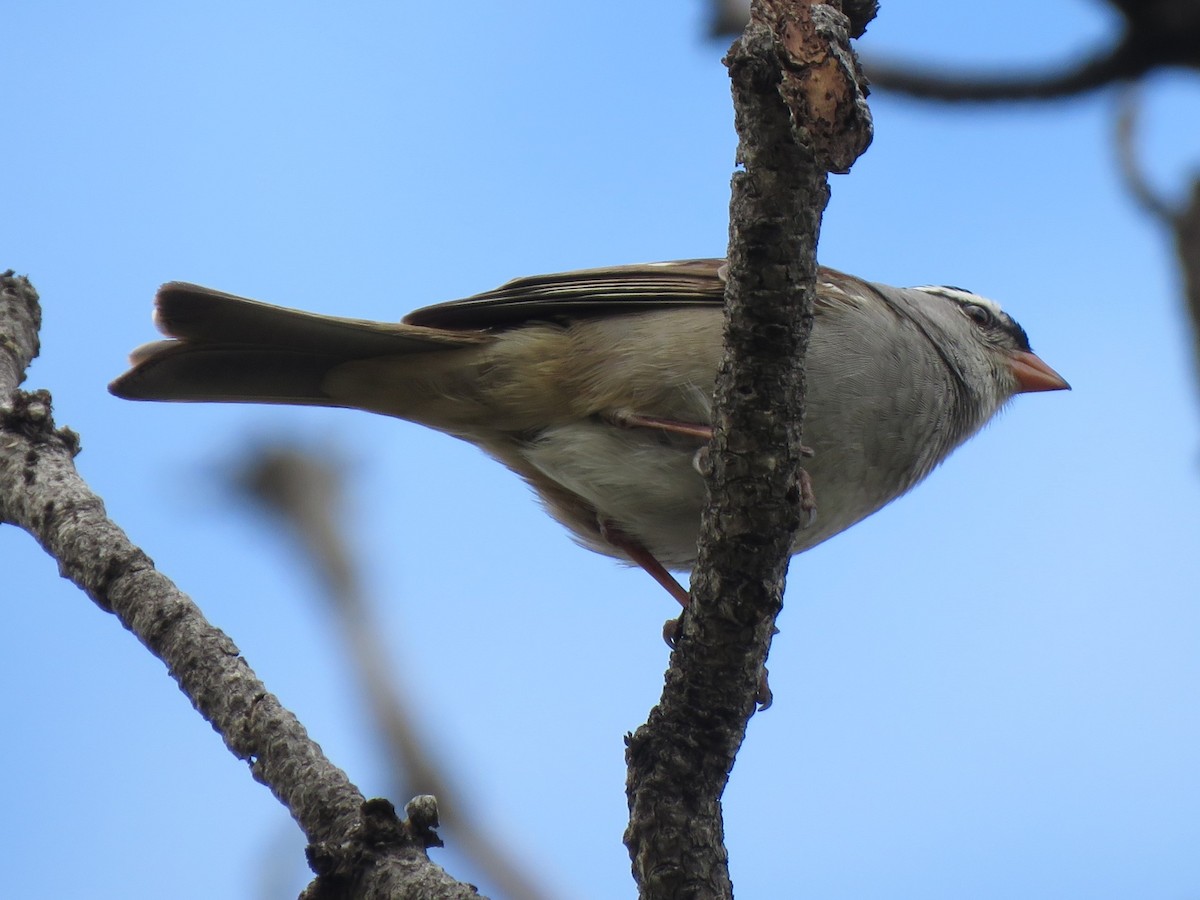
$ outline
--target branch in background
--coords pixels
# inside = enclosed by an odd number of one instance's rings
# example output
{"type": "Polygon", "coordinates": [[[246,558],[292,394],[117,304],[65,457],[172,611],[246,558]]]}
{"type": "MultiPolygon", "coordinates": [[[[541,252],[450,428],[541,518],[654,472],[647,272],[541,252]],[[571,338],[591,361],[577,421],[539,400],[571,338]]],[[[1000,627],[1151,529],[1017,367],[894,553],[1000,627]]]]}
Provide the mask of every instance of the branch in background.
{"type": "Polygon", "coordinates": [[[296,718],[263,685],[226,635],[208,623],[194,603],[155,568],[149,558],[105,515],[102,502],[83,482],[72,463],[80,445],[73,431],[54,428],[47,391],[28,393],[15,390],[37,349],[38,297],[28,282],[9,273],[0,276],[0,521],[28,531],[58,563],[60,572],[87,593],[100,608],[113,613],[166,667],[195,707],[218,732],[234,756],[249,763],[252,776],[267,786],[297,821],[309,841],[310,861],[321,876],[308,893],[311,897],[381,896],[378,886],[412,884],[422,897],[473,897],[474,890],[453,880],[426,858],[425,849],[437,841],[428,804],[417,804],[409,823],[401,823],[387,801],[367,801],[343,773],[327,759],[296,718]]]}
{"type": "MultiPolygon", "coordinates": [[[[1194,0],[1108,0],[1122,22],[1115,40],[1106,48],[1095,51],[1074,62],[1043,71],[1008,75],[969,74],[890,60],[867,57],[866,68],[872,87],[929,100],[945,102],[981,102],[1047,100],[1075,96],[1119,82],[1135,80],[1154,70],[1169,67],[1200,69],[1200,5],[1194,0]]],[[[747,20],[748,4],[745,0],[712,0],[711,26],[713,35],[732,35],[740,32],[747,20]]]]}
{"type": "Polygon", "coordinates": [[[933,71],[893,62],[868,60],[867,70],[873,87],[931,100],[951,102],[975,102],[1055,99],[1082,94],[1114,83],[1135,80],[1156,69],[1175,67],[1200,69],[1200,5],[1193,0],[1108,0],[1123,23],[1111,48],[1095,52],[1074,63],[1048,72],[995,77],[933,71]]]}
{"type": "Polygon", "coordinates": [[[781,600],[790,547],[801,520],[804,487],[802,467],[803,358],[811,325],[819,225],[828,196],[827,171],[845,171],[869,143],[871,131],[861,75],[849,46],[849,36],[863,31],[875,4],[847,4],[853,19],[824,3],[755,0],[750,26],[725,58],[731,74],[741,170],[733,178],[725,352],[717,382],[713,439],[708,452],[710,499],[704,517],[691,599],[660,702],[644,725],[629,737],[627,752],[630,819],[626,839],[641,897],[732,897],[719,802],[765,675],[764,665],[781,600]]]}
{"type": "Polygon", "coordinates": [[[1156,193],[1146,178],[1135,149],[1135,136],[1138,112],[1138,99],[1135,91],[1129,89],[1122,97],[1116,123],[1116,145],[1121,171],[1130,194],[1143,210],[1163,224],[1172,232],[1184,286],[1184,298],[1191,326],[1194,360],[1200,377],[1200,178],[1193,178],[1187,204],[1175,204],[1156,193]]]}
{"type": "Polygon", "coordinates": [[[1178,212],[1167,199],[1157,194],[1146,178],[1139,160],[1135,144],[1135,136],[1139,111],[1139,99],[1137,91],[1131,88],[1122,93],[1115,123],[1115,139],[1118,162],[1127,189],[1133,198],[1143,210],[1169,227],[1174,227],[1178,212]]]}
{"type": "Polygon", "coordinates": [[[715,38],[726,38],[741,34],[749,20],[750,0],[710,0],[711,4],[709,19],[709,34],[715,38]]]}
{"type": "Polygon", "coordinates": [[[1125,51],[1124,44],[1084,58],[1077,62],[1048,72],[989,76],[918,67],[907,63],[869,57],[865,63],[871,87],[921,99],[945,102],[980,102],[1050,100],[1080,95],[1116,82],[1135,78],[1143,74],[1150,68],[1125,51]]]}
{"type": "Polygon", "coordinates": [[[336,620],[341,626],[349,659],[355,667],[383,747],[390,758],[389,769],[399,777],[392,795],[430,794],[437,797],[444,825],[452,834],[458,849],[469,857],[505,897],[536,900],[550,896],[533,877],[513,863],[511,850],[502,846],[471,814],[443,773],[428,739],[420,733],[408,694],[396,672],[388,665],[388,654],[357,575],[361,568],[353,558],[339,515],[345,501],[340,469],[330,457],[293,446],[279,445],[252,449],[236,480],[241,493],[282,521],[298,542],[301,556],[311,561],[336,620]]]}

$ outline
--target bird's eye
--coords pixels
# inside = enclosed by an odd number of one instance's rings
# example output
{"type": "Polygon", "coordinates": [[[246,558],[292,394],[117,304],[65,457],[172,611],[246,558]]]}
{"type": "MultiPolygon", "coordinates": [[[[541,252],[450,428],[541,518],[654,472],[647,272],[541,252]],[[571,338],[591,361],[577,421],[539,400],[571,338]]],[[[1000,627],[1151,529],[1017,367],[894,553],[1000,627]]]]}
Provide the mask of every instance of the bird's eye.
{"type": "Polygon", "coordinates": [[[965,314],[977,325],[986,328],[995,325],[995,319],[993,313],[988,309],[982,305],[971,303],[967,303],[962,307],[965,314]]]}

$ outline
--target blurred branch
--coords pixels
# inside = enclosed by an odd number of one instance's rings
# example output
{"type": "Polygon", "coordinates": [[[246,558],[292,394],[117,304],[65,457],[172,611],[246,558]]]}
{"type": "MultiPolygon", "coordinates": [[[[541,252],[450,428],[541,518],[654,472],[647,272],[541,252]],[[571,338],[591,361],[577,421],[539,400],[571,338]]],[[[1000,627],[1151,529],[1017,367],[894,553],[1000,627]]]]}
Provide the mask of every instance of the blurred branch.
{"type": "Polygon", "coordinates": [[[710,0],[709,27],[711,37],[731,37],[739,34],[744,30],[749,18],[750,0],[710,0]]]}
{"type": "Polygon", "coordinates": [[[865,65],[872,88],[908,95],[921,99],[946,102],[979,102],[1049,100],[1079,95],[1108,85],[1114,82],[1132,79],[1143,74],[1152,66],[1125,51],[1122,45],[1083,58],[1076,62],[1047,72],[997,76],[976,75],[922,67],[891,60],[868,57],[865,65]]]}
{"type": "Polygon", "coordinates": [[[788,556],[808,495],[801,459],[805,352],[811,324],[817,266],[815,255],[821,217],[828,198],[827,172],[846,171],[871,140],[871,125],[860,71],[849,45],[849,36],[863,32],[875,3],[832,4],[754,0],[750,25],[726,56],[732,84],[741,169],[733,177],[724,357],[716,385],[713,438],[708,453],[710,499],[704,517],[691,598],[659,704],[627,743],[629,822],[626,839],[641,897],[732,897],[720,799],[765,679],[764,665],[782,598],[788,556]]]}
{"type": "Polygon", "coordinates": [[[1116,142],[1118,159],[1127,189],[1141,208],[1171,231],[1184,284],[1184,299],[1191,327],[1194,361],[1200,376],[1200,177],[1193,178],[1187,203],[1173,203],[1156,192],[1146,177],[1137,155],[1135,135],[1140,105],[1136,91],[1130,89],[1122,96],[1116,122],[1116,142]]]}
{"type": "Polygon", "coordinates": [[[423,897],[469,897],[474,891],[452,880],[425,856],[425,849],[438,840],[431,830],[436,818],[426,802],[413,807],[415,815],[402,824],[387,801],[366,801],[341,770],[332,765],[296,718],[260,682],[228,636],[208,623],[194,603],[174,586],[104,513],[103,503],[78,476],[72,459],[79,451],[78,436],[53,424],[49,393],[16,391],[37,348],[36,332],[40,317],[37,295],[28,281],[8,273],[0,276],[0,521],[27,530],[59,564],[60,572],[83,590],[103,610],[111,612],[163,663],[195,707],[222,737],[230,751],[249,764],[252,777],[266,785],[292,815],[308,837],[310,862],[321,876],[308,893],[313,897],[380,896],[379,885],[413,887],[423,897]]]}
{"type": "Polygon", "coordinates": [[[1135,89],[1130,88],[1122,93],[1115,123],[1115,139],[1119,166],[1127,188],[1133,198],[1143,210],[1169,227],[1173,227],[1179,214],[1166,198],[1159,196],[1144,175],[1137,153],[1135,135],[1139,113],[1139,95],[1135,89]]]}
{"type": "Polygon", "coordinates": [[[373,720],[390,761],[389,770],[404,775],[392,793],[398,797],[416,793],[436,795],[445,827],[453,832],[458,848],[467,855],[505,896],[518,900],[538,900],[549,896],[534,878],[512,862],[512,850],[501,845],[466,809],[459,793],[445,776],[427,739],[420,732],[409,696],[397,674],[388,665],[388,655],[357,575],[360,568],[354,560],[338,513],[345,507],[341,473],[332,459],[300,448],[279,445],[252,450],[236,480],[244,495],[278,518],[297,539],[302,555],[312,563],[335,618],[341,626],[348,653],[370,706],[373,720]]]}
{"type": "MultiPolygon", "coordinates": [[[[957,72],[899,61],[867,57],[865,66],[872,87],[925,99],[946,102],[986,102],[1054,99],[1079,95],[1118,82],[1135,80],[1158,68],[1177,67],[1200,69],[1200,4],[1194,0],[1107,0],[1122,22],[1112,43],[1078,59],[1037,72],[997,75],[957,72]]],[[[711,32],[718,36],[731,36],[741,32],[747,21],[749,6],[748,0],[711,0],[711,32]]]]}

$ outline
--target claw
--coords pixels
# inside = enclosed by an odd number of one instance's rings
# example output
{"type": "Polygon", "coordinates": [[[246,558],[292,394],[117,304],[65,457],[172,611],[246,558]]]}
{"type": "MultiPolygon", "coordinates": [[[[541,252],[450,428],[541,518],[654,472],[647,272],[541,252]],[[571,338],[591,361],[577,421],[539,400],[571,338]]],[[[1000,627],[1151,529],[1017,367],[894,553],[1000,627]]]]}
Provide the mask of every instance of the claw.
{"type": "Polygon", "coordinates": [[[768,682],[768,669],[764,666],[760,679],[756,694],[757,711],[764,711],[772,705],[773,701],[773,695],[768,682]]]}
{"type": "Polygon", "coordinates": [[[675,649],[682,632],[682,616],[666,620],[663,626],[662,632],[663,638],[670,649],[675,649]]]}

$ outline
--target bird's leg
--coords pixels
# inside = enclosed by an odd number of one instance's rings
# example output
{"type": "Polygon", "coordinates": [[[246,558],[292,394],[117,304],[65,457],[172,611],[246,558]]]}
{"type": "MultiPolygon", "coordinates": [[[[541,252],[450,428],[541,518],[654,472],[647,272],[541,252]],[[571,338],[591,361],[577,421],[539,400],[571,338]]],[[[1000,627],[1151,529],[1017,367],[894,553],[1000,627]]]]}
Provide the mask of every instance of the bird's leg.
{"type": "MultiPolygon", "coordinates": [[[[708,442],[712,437],[713,430],[711,426],[637,414],[619,410],[608,414],[606,418],[617,426],[627,428],[648,428],[668,433],[691,437],[708,442]]],[[[805,468],[799,470],[801,528],[809,528],[816,519],[817,504],[811,478],[805,468]]],[[[702,474],[707,474],[707,447],[700,447],[692,464],[702,474]]],[[[810,459],[815,453],[808,446],[800,446],[800,456],[810,459]]],[[[660,577],[639,560],[634,560],[662,583],[660,577]]],[[[677,595],[668,588],[677,599],[677,595]]]]}
{"type": "Polygon", "coordinates": [[[690,602],[690,596],[688,592],[653,555],[644,546],[611,523],[599,521],[600,533],[604,540],[627,555],[635,563],[651,576],[685,609],[690,602]]]}
{"type": "MultiPolygon", "coordinates": [[[[600,520],[599,525],[601,536],[609,543],[621,551],[659,583],[686,611],[690,604],[690,594],[644,546],[612,524],[600,520]]],[[[615,411],[607,417],[619,427],[636,428],[649,428],[708,441],[712,436],[711,426],[615,411]]],[[[800,505],[805,517],[804,527],[808,527],[815,517],[816,505],[811,481],[806,470],[800,469],[800,505]]],[[[764,665],[756,695],[756,702],[760,711],[770,707],[774,697],[769,686],[767,669],[764,665]]],[[[678,617],[663,623],[663,639],[674,650],[682,629],[682,618],[678,617]]],[[[693,464],[702,474],[706,461],[706,447],[701,447],[693,464]]],[[[801,447],[802,456],[811,457],[814,451],[806,447],[801,447]]]]}
{"type": "MultiPolygon", "coordinates": [[[[690,594],[644,546],[612,524],[600,520],[599,525],[601,536],[610,544],[623,552],[635,563],[649,574],[679,602],[685,612],[690,604],[690,594]]],[[[767,670],[764,665],[755,700],[760,711],[766,709],[773,703],[773,696],[769,686],[767,670]]],[[[674,649],[682,628],[681,616],[664,622],[663,637],[668,646],[674,649]]]]}
{"type": "MultiPolygon", "coordinates": [[[[660,562],[644,546],[612,524],[602,520],[598,523],[601,535],[609,544],[620,550],[647,573],[661,586],[686,610],[690,602],[690,594],[660,562]]],[[[668,646],[674,648],[680,626],[680,619],[667,620],[663,628],[663,636],[668,646]]]]}
{"type": "Polygon", "coordinates": [[[706,441],[712,439],[712,426],[696,423],[684,422],[675,420],[636,414],[622,410],[618,410],[607,414],[606,418],[617,426],[627,428],[648,428],[672,434],[676,434],[695,438],[706,441]]]}

